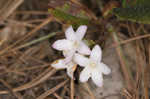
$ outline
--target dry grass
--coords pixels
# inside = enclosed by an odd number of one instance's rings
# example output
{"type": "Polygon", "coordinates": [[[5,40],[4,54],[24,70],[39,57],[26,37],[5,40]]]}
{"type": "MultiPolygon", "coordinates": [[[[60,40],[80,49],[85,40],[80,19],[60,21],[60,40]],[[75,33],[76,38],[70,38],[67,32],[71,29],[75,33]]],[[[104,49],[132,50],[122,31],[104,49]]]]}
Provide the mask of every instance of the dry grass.
{"type": "MultiPolygon", "coordinates": [[[[47,6],[48,0],[1,0],[0,3],[0,84],[0,98],[3,99],[53,99],[80,99],[76,91],[76,87],[78,87],[78,83],[76,81],[72,80],[66,75],[65,71],[57,71],[51,67],[50,63],[59,58],[62,57],[61,54],[55,51],[51,47],[51,45],[56,39],[64,37],[64,31],[65,27],[69,25],[62,22],[51,15],[47,11],[48,7],[47,6]]],[[[97,43],[103,46],[108,38],[114,38],[114,43],[107,48],[115,47],[121,64],[121,70],[123,74],[125,85],[125,87],[120,94],[127,99],[149,99],[149,89],[150,57],[150,53],[149,36],[150,38],[149,29],[149,25],[145,25],[126,22],[119,22],[115,18],[110,21],[109,17],[104,19],[96,15],[96,10],[95,13],[92,9],[86,9],[88,15],[94,19],[94,21],[98,21],[99,25],[95,27],[89,26],[88,34],[85,38],[92,40],[97,43]],[[136,55],[135,63],[136,64],[132,67],[128,65],[128,60],[124,55],[125,53],[123,47],[130,43],[133,43],[136,55]],[[119,40],[122,38],[118,34],[123,34],[129,38],[125,40],[119,40]],[[120,31],[123,26],[128,32],[120,31]],[[107,26],[109,23],[109,27],[107,26]]],[[[91,88],[86,83],[86,88],[91,97],[90,99],[96,99],[93,92],[91,88]]],[[[87,8],[86,6],[76,0],[72,0],[75,4],[87,8]]],[[[133,55],[128,55],[131,57],[133,55]]]]}

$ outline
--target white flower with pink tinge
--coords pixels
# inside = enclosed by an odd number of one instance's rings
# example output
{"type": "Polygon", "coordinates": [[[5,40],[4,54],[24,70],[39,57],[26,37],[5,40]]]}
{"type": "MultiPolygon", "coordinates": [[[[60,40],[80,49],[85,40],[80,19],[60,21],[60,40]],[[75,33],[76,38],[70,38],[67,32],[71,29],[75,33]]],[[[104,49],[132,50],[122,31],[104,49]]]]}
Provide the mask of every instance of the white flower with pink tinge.
{"type": "Polygon", "coordinates": [[[89,55],[91,51],[90,52],[90,48],[82,41],[82,39],[84,36],[86,32],[87,28],[87,26],[83,25],[81,25],[77,30],[75,33],[71,25],[65,32],[66,39],[57,40],[52,46],[53,48],[58,50],[63,51],[64,56],[66,57],[65,62],[67,63],[71,61],[72,61],[72,59],[75,53],[77,52],[84,55],[89,55]]]}
{"type": "Polygon", "coordinates": [[[108,66],[105,64],[101,62],[102,55],[102,51],[99,45],[96,45],[92,50],[90,56],[90,58],[88,58],[80,54],[75,54],[74,57],[74,61],[82,67],[84,67],[84,68],[80,75],[80,81],[83,82],[87,82],[90,77],[91,77],[93,81],[96,85],[100,87],[103,86],[103,76],[102,74],[108,75],[111,71],[109,67],[108,69],[108,66]]]}
{"type": "Polygon", "coordinates": [[[75,69],[76,71],[77,64],[76,64],[73,62],[72,61],[66,64],[64,59],[60,59],[55,61],[50,65],[56,69],[67,69],[67,73],[70,78],[74,79],[73,76],[75,69]]]}

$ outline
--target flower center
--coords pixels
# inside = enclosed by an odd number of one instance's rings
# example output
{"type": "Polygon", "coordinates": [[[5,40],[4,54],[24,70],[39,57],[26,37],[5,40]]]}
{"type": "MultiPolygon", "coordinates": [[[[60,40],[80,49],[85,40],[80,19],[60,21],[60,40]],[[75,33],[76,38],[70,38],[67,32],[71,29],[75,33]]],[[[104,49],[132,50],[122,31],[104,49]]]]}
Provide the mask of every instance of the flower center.
{"type": "Polygon", "coordinates": [[[91,61],[90,63],[90,67],[95,68],[96,67],[96,63],[91,61]]]}
{"type": "Polygon", "coordinates": [[[78,48],[79,46],[79,42],[77,41],[75,41],[73,45],[74,45],[75,48],[78,48]]]}
{"type": "Polygon", "coordinates": [[[63,52],[64,56],[67,56],[67,52],[69,51],[65,50],[63,52]]]}

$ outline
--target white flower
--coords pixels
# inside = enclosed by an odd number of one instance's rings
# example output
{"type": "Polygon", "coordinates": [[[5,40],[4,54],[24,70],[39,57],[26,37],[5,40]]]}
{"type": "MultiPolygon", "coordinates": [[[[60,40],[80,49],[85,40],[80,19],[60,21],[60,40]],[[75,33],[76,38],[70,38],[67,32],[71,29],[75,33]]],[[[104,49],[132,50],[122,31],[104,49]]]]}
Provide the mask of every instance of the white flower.
{"type": "Polygon", "coordinates": [[[60,59],[55,61],[50,65],[56,69],[67,69],[67,72],[68,76],[72,78],[73,80],[73,74],[76,69],[77,66],[78,65],[73,62],[72,61],[66,64],[65,63],[64,59],[60,59]]]}
{"type": "Polygon", "coordinates": [[[87,80],[91,77],[95,84],[100,87],[103,85],[103,79],[102,74],[104,74],[108,75],[111,71],[107,66],[107,65],[101,62],[102,54],[101,48],[97,45],[92,49],[91,55],[90,53],[90,58],[87,58],[82,55],[79,54],[75,54],[74,57],[74,61],[78,64],[83,67],[85,67],[81,73],[80,76],[80,81],[82,82],[84,82],[89,81],[87,80]]]}
{"type": "Polygon", "coordinates": [[[54,43],[52,46],[53,48],[58,50],[63,51],[63,53],[66,58],[65,60],[67,61],[66,63],[72,60],[73,55],[77,52],[76,51],[81,54],[85,55],[89,55],[91,51],[90,52],[90,48],[82,41],[82,39],[84,36],[86,32],[87,28],[87,26],[83,25],[81,25],[77,30],[75,33],[71,25],[65,32],[66,39],[58,40],[55,42],[54,43]]]}

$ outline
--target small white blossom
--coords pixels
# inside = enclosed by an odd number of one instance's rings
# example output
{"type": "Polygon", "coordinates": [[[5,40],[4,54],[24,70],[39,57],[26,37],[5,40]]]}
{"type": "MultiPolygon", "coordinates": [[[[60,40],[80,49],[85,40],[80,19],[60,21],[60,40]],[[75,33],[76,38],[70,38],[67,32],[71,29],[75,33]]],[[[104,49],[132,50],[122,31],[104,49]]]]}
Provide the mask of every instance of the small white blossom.
{"type": "Polygon", "coordinates": [[[73,57],[76,52],[77,52],[84,55],[89,55],[91,51],[90,52],[90,48],[82,41],[82,39],[84,36],[86,32],[87,28],[87,26],[83,25],[81,25],[77,30],[75,33],[71,25],[65,32],[66,39],[57,40],[52,46],[53,48],[58,50],[63,51],[64,56],[66,57],[65,62],[66,60],[66,63],[72,60],[73,57]]]}
{"type": "Polygon", "coordinates": [[[73,62],[72,61],[66,64],[64,59],[60,59],[55,61],[50,65],[56,69],[67,69],[67,73],[69,77],[71,77],[73,80],[73,74],[76,69],[77,66],[78,65],[73,62]]]}
{"type": "Polygon", "coordinates": [[[102,51],[100,47],[101,46],[96,45],[92,50],[91,55],[90,53],[90,58],[84,57],[84,56],[79,54],[75,54],[74,59],[75,62],[81,66],[84,67],[84,68],[80,75],[80,81],[82,82],[84,82],[89,81],[87,80],[91,77],[93,81],[96,85],[100,87],[103,86],[103,79],[102,74],[108,75],[111,71],[107,66],[107,65],[101,62],[102,55],[102,51]]]}

